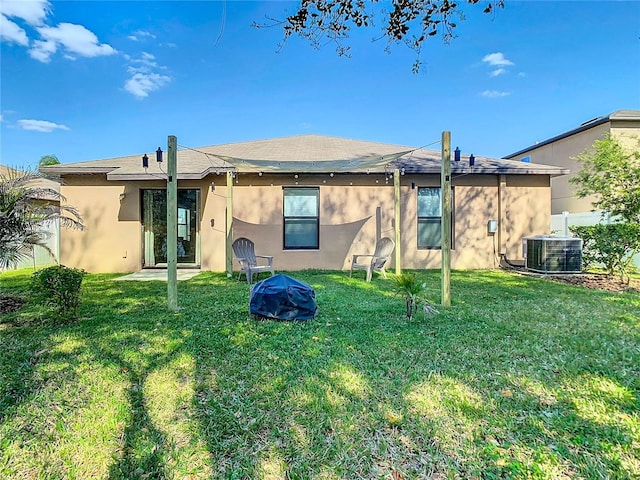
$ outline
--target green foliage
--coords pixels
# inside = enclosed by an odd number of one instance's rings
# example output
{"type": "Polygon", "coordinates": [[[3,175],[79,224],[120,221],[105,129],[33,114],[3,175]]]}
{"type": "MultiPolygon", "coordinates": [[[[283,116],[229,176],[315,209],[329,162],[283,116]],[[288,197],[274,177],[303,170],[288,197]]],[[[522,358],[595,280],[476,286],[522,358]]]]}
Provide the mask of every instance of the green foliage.
{"type": "Polygon", "coordinates": [[[632,268],[633,256],[640,251],[640,223],[616,223],[614,224],[599,224],[591,226],[576,226],[570,227],[571,233],[583,239],[583,263],[586,268],[602,265],[609,274],[619,274],[623,281],[629,281],[628,275],[632,268]]]}
{"type": "Polygon", "coordinates": [[[60,204],[66,199],[59,192],[51,188],[41,186],[41,176],[35,173],[10,170],[9,174],[0,176],[0,268],[8,267],[31,255],[34,246],[40,246],[53,255],[46,243],[49,236],[46,227],[50,222],[58,221],[62,227],[83,229],[82,220],[77,210],[72,206],[60,204]]]}
{"type": "MultiPolygon", "coordinates": [[[[454,32],[459,22],[465,19],[463,2],[454,2],[447,0],[395,0],[392,8],[377,9],[374,2],[344,0],[340,1],[316,0],[301,2],[299,7],[284,20],[271,19],[271,24],[263,25],[254,23],[254,27],[271,26],[282,26],[285,41],[292,36],[298,36],[308,40],[315,49],[326,43],[334,43],[338,56],[350,56],[350,47],[346,43],[353,28],[380,28],[375,35],[378,39],[386,39],[388,51],[393,44],[400,43],[415,51],[417,58],[412,68],[415,74],[421,67],[420,54],[424,41],[440,34],[444,42],[448,43],[456,36],[454,32]]],[[[504,0],[487,0],[481,3],[477,0],[466,0],[467,4],[482,6],[485,14],[493,13],[505,5],[504,0]]]]}
{"type": "Polygon", "coordinates": [[[39,162],[39,166],[44,166],[57,165],[61,163],[57,157],[56,155],[51,154],[49,155],[45,155],[40,158],[39,162]]]}
{"type": "Polygon", "coordinates": [[[581,198],[594,195],[598,198],[593,203],[594,208],[618,217],[627,222],[640,223],[640,166],[640,139],[633,150],[627,151],[616,138],[608,135],[601,140],[597,140],[591,150],[586,150],[576,158],[582,167],[574,177],[569,181],[576,186],[576,193],[581,198]]]}
{"type": "Polygon", "coordinates": [[[420,300],[424,301],[425,305],[424,308],[425,312],[434,313],[438,312],[429,303],[426,299],[420,298],[420,294],[424,292],[426,288],[426,283],[419,281],[416,277],[416,273],[410,273],[404,272],[398,275],[394,275],[394,283],[396,293],[404,296],[406,304],[406,315],[409,320],[411,320],[417,309],[420,300]]]}
{"type": "Polygon", "coordinates": [[[50,267],[34,272],[32,279],[32,290],[35,298],[41,303],[53,307],[57,316],[63,318],[75,318],[80,304],[80,295],[82,282],[86,272],[80,269],[66,267],[62,265],[50,267]]]}

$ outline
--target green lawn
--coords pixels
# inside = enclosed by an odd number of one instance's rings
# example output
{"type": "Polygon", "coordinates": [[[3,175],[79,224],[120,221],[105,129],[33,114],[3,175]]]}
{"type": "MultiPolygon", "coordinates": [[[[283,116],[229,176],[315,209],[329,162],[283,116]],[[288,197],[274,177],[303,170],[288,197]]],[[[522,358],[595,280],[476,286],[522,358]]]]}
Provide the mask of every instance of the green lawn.
{"type": "MultiPolygon", "coordinates": [[[[166,283],[157,282],[115,282],[110,275],[86,276],[79,319],[56,326],[38,306],[28,303],[17,313],[0,316],[0,479],[341,479],[550,478],[623,479],[640,477],[640,294],[589,290],[499,271],[452,273],[452,306],[431,317],[406,318],[404,300],[392,294],[393,282],[376,276],[370,285],[343,272],[308,271],[291,274],[315,287],[320,314],[314,321],[293,323],[257,320],[248,315],[248,285],[220,274],[204,273],[179,285],[180,311],[174,314],[166,310],[166,283]]],[[[0,274],[0,295],[26,292],[30,272],[0,274]]],[[[427,283],[432,301],[439,304],[439,271],[419,271],[416,275],[427,283]]]]}

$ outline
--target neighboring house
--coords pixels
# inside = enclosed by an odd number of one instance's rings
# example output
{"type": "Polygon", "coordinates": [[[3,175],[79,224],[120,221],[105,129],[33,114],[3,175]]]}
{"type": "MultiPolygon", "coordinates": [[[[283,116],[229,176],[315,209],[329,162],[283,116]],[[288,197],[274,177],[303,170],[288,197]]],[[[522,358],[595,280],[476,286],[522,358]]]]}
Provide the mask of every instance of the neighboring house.
{"type": "MultiPolygon", "coordinates": [[[[213,271],[231,271],[231,242],[242,235],[255,241],[257,254],[273,255],[276,270],[323,269],[349,270],[353,254],[372,253],[377,239],[386,236],[399,240],[391,264],[411,269],[440,268],[441,186],[441,156],[440,151],[315,135],[305,135],[178,150],[178,264],[213,271]]],[[[148,168],[143,168],[141,155],[45,167],[41,170],[63,177],[62,194],[80,211],[86,227],[84,231],[63,230],[60,262],[92,272],[128,272],[145,268],[166,266],[166,151],[162,165],[149,153],[148,168]]],[[[453,212],[452,231],[453,238],[452,267],[458,269],[495,268],[500,252],[519,259],[524,236],[549,233],[550,178],[568,173],[567,169],[517,161],[476,157],[472,167],[467,154],[457,163],[452,157],[453,212]],[[491,219],[496,226],[495,233],[487,226],[491,219]]]]}
{"type": "MultiPolygon", "coordinates": [[[[59,250],[59,234],[60,230],[58,221],[54,221],[45,226],[45,230],[49,235],[46,242],[47,246],[55,256],[52,256],[46,249],[39,246],[34,247],[30,258],[20,261],[14,267],[15,269],[30,268],[34,269],[51,265],[56,264],[58,260],[59,250]]],[[[60,190],[60,184],[52,180],[44,178],[39,178],[34,186],[53,190],[59,192],[60,190]]],[[[0,165],[0,177],[8,177],[20,175],[21,171],[7,166],[0,165]]],[[[32,202],[41,204],[45,203],[52,204],[59,204],[59,200],[55,198],[46,197],[48,198],[33,198],[32,202]]]]}
{"type": "MultiPolygon", "coordinates": [[[[605,135],[609,134],[619,140],[622,145],[631,148],[636,147],[640,134],[640,110],[619,110],[608,115],[590,120],[571,130],[504,157],[508,159],[534,162],[540,164],[552,165],[570,169],[573,174],[552,178],[551,183],[551,232],[563,235],[570,235],[569,227],[575,225],[591,225],[604,221],[612,221],[607,217],[603,216],[601,211],[595,211],[592,204],[596,197],[577,198],[575,188],[569,181],[581,167],[576,157],[586,150],[591,150],[595,141],[603,139],[605,135]]],[[[633,259],[636,266],[640,267],[640,254],[633,259]]]]}
{"type": "Polygon", "coordinates": [[[622,145],[635,146],[640,138],[640,110],[619,110],[607,116],[596,118],[583,123],[576,128],[506,156],[504,158],[513,160],[528,161],[535,163],[555,166],[570,169],[573,174],[553,178],[551,182],[551,193],[552,197],[551,208],[552,215],[560,215],[564,212],[571,214],[588,214],[587,217],[599,218],[600,212],[592,216],[594,197],[578,198],[575,193],[575,188],[569,181],[581,167],[576,157],[586,150],[592,149],[595,141],[603,139],[605,135],[609,134],[618,139],[622,145]]]}

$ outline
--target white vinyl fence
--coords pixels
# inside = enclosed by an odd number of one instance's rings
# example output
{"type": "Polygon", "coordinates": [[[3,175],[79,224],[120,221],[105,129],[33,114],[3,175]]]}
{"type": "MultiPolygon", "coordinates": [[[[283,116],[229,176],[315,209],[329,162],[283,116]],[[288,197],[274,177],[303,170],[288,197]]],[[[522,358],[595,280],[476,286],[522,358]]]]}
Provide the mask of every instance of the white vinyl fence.
{"type": "MultiPolygon", "coordinates": [[[[598,223],[612,223],[612,219],[609,217],[602,218],[601,212],[572,213],[564,212],[561,214],[551,215],[551,233],[555,235],[564,236],[572,236],[569,227],[574,226],[585,226],[594,225],[598,223]]],[[[634,257],[634,263],[640,270],[640,253],[634,257]]]]}

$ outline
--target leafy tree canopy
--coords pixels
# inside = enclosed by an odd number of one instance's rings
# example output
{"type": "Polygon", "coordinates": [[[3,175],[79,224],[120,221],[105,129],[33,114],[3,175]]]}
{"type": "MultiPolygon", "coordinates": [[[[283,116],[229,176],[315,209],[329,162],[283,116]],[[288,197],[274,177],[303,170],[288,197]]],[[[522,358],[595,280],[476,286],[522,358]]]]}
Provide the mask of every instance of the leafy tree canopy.
{"type": "Polygon", "coordinates": [[[392,44],[403,43],[416,52],[417,58],[412,71],[418,72],[421,64],[420,58],[423,42],[428,38],[441,34],[446,44],[455,36],[454,31],[459,20],[464,20],[464,12],[460,4],[481,5],[485,14],[504,7],[504,0],[425,0],[392,0],[389,10],[375,8],[379,0],[366,1],[362,0],[302,0],[299,9],[284,20],[271,19],[273,23],[269,25],[259,25],[254,23],[255,27],[280,25],[284,30],[284,42],[291,36],[297,35],[308,40],[315,49],[327,42],[335,44],[338,55],[349,56],[350,48],[346,43],[352,28],[360,28],[373,27],[375,18],[382,16],[381,28],[376,39],[387,39],[387,51],[392,44]]]}
{"type": "Polygon", "coordinates": [[[49,155],[45,155],[40,158],[39,162],[39,166],[42,166],[57,165],[61,163],[57,157],[56,155],[50,154],[49,155]]]}
{"type": "Polygon", "coordinates": [[[595,142],[592,149],[585,150],[576,159],[581,164],[581,168],[570,182],[576,186],[576,192],[580,199],[594,194],[597,198],[593,203],[594,208],[618,217],[625,222],[634,223],[640,223],[640,140],[636,139],[636,146],[631,149],[625,149],[615,137],[608,135],[602,139],[595,142]]]}

